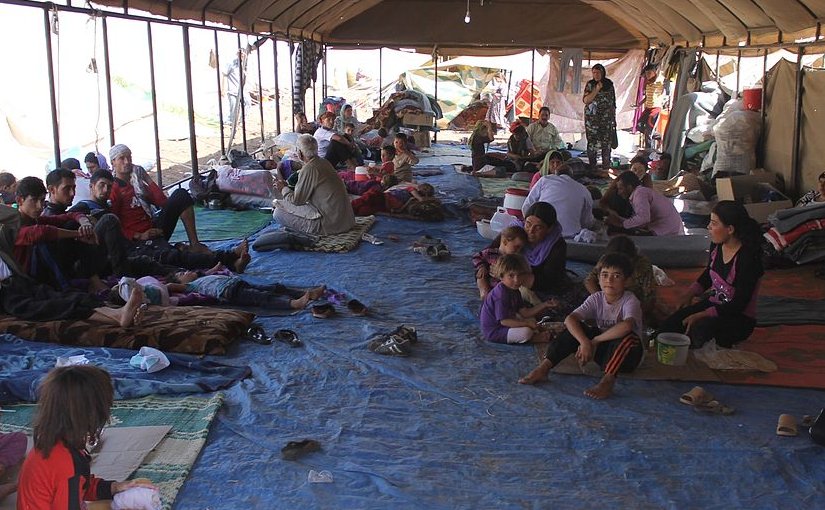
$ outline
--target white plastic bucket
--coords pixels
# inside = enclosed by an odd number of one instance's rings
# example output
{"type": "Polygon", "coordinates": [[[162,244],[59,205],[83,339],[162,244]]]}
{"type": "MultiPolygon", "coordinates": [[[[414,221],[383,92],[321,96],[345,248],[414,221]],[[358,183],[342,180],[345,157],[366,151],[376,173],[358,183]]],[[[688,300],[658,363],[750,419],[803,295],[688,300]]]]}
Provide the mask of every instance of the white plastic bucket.
{"type": "Polygon", "coordinates": [[[676,366],[680,366],[686,364],[690,343],[690,338],[684,334],[674,333],[660,333],[656,338],[656,346],[657,360],[662,364],[676,366]]]}
{"type": "Polygon", "coordinates": [[[516,223],[517,219],[515,216],[508,214],[507,210],[503,207],[498,207],[496,212],[490,220],[490,226],[493,231],[500,232],[504,229],[516,223]]]}

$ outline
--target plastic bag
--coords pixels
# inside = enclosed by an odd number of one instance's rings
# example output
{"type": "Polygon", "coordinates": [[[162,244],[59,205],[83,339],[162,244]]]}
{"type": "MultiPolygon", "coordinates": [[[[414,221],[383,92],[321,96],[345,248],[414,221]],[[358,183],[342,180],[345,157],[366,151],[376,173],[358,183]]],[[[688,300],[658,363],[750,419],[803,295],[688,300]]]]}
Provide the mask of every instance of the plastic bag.
{"type": "Polygon", "coordinates": [[[714,175],[719,172],[725,172],[729,174],[747,174],[756,167],[756,148],[761,129],[761,113],[743,109],[742,100],[732,100],[727,103],[717,120],[713,128],[717,152],[714,167],[714,175]]]}

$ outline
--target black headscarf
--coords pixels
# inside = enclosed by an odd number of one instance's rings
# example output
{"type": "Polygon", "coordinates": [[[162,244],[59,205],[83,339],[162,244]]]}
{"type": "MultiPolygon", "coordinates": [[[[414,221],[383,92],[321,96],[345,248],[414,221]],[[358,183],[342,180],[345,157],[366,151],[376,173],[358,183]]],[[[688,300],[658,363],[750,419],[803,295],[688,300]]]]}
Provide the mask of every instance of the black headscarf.
{"type": "MultiPolygon", "coordinates": [[[[614,86],[612,81],[607,78],[605,67],[601,64],[596,64],[591,68],[595,70],[600,70],[602,74],[602,84],[603,82],[602,90],[608,92],[613,90],[614,86]]],[[[597,82],[593,79],[591,79],[588,84],[592,84],[591,88],[595,86],[597,82]]]]}

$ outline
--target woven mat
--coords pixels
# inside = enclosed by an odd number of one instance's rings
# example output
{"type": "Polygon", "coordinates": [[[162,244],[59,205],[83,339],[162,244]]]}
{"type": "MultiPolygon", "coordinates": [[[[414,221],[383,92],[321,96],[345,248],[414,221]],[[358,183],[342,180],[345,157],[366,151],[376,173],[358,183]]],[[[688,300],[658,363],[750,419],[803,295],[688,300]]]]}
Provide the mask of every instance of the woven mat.
{"type": "MultiPolygon", "coordinates": [[[[690,351],[687,362],[684,366],[673,366],[660,364],[657,360],[655,352],[649,350],[640,366],[632,372],[627,374],[623,373],[618,376],[622,378],[652,380],[694,381],[709,382],[724,382],[717,372],[711,369],[704,363],[696,359],[690,351]]],[[[574,356],[569,356],[553,369],[552,372],[573,375],[586,375],[599,378],[603,375],[601,370],[595,363],[591,363],[582,368],[578,364],[574,356]]],[[[548,343],[543,343],[534,344],[537,358],[539,363],[543,359],[548,343]]]]}
{"type": "Polygon", "coordinates": [[[342,253],[350,251],[356,248],[360,242],[363,235],[371,228],[375,221],[375,216],[367,216],[363,217],[356,217],[356,225],[350,230],[340,234],[321,236],[314,246],[303,248],[305,251],[332,252],[342,253]]]}
{"type": "MultiPolygon", "coordinates": [[[[164,510],[171,509],[178,493],[205,443],[209,427],[222,403],[224,397],[218,393],[208,398],[192,397],[174,398],[151,397],[113,402],[111,427],[125,427],[171,425],[172,429],[153,451],[147,455],[142,465],[132,474],[131,478],[149,478],[160,490],[164,510]]],[[[3,419],[0,423],[0,432],[22,432],[32,435],[31,425],[36,406],[34,404],[3,406],[16,412],[3,414],[3,419]]]]}
{"type": "Polygon", "coordinates": [[[515,181],[509,178],[491,178],[479,177],[478,179],[482,189],[483,196],[488,197],[504,197],[507,188],[529,189],[529,182],[515,181]]]}
{"type": "MultiPolygon", "coordinates": [[[[213,210],[200,207],[194,207],[195,217],[199,239],[205,242],[247,238],[269,224],[272,220],[271,211],[264,212],[256,209],[242,211],[228,210],[213,210]]],[[[171,243],[186,241],[188,238],[183,223],[179,221],[170,239],[171,243]]]]}

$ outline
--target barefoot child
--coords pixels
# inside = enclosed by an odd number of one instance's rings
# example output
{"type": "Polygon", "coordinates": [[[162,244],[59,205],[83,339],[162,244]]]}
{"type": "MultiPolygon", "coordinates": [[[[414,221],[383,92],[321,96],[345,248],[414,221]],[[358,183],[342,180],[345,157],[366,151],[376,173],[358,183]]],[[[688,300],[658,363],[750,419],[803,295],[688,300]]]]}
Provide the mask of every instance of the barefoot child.
{"type": "Polygon", "coordinates": [[[305,290],[292,288],[279,284],[260,286],[253,285],[234,275],[215,274],[200,276],[196,272],[186,271],[174,275],[175,282],[167,284],[168,293],[189,293],[194,292],[211,297],[221,302],[244,306],[255,306],[276,309],[304,309],[310,302],[319,298],[325,292],[325,285],[305,290]]]}
{"type": "Polygon", "coordinates": [[[531,340],[540,341],[547,341],[548,335],[544,332],[537,332],[538,327],[535,317],[553,305],[548,302],[541,303],[533,307],[526,307],[519,290],[526,275],[530,272],[530,268],[525,258],[517,254],[508,254],[501,257],[493,264],[492,273],[501,280],[493,290],[488,293],[482,305],[481,312],[481,328],[485,338],[489,341],[499,343],[525,343],[531,340]]]}
{"type": "Polygon", "coordinates": [[[604,376],[598,384],[586,390],[584,394],[597,400],[610,397],[618,372],[631,372],[639,365],[643,356],[643,348],[641,344],[642,314],[640,302],[631,292],[625,290],[633,268],[632,262],[623,254],[612,253],[602,256],[598,264],[600,291],[590,295],[581,306],[565,318],[566,331],[558,336],[549,344],[544,361],[519,382],[523,384],[533,384],[546,379],[550,370],[568,356],[574,353],[581,366],[594,359],[604,371],[604,376]],[[595,321],[595,328],[584,321],[595,321]]]}
{"type": "Polygon", "coordinates": [[[98,478],[90,473],[91,456],[86,445],[98,443],[103,428],[110,419],[110,411],[113,400],[113,387],[110,374],[92,365],[78,365],[53,369],[46,377],[40,386],[37,410],[33,425],[34,447],[27,457],[20,472],[17,508],[23,509],[36,508],[86,508],[85,501],[110,500],[114,494],[136,487],[155,488],[149,481],[131,481],[117,482],[98,478]]]}
{"type": "Polygon", "coordinates": [[[502,230],[498,238],[491,243],[488,247],[473,255],[472,261],[476,272],[476,281],[482,301],[486,296],[499,282],[499,279],[490,274],[491,267],[502,255],[515,254],[521,253],[522,249],[527,243],[527,233],[521,226],[511,226],[502,230]]]}

